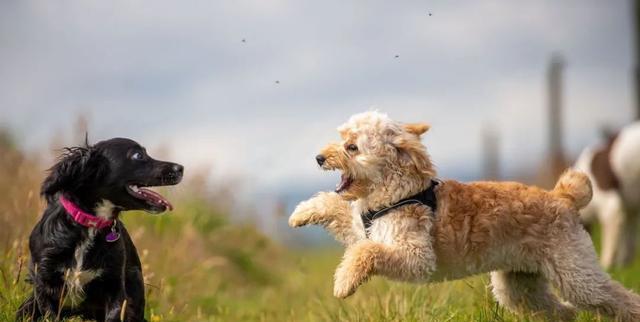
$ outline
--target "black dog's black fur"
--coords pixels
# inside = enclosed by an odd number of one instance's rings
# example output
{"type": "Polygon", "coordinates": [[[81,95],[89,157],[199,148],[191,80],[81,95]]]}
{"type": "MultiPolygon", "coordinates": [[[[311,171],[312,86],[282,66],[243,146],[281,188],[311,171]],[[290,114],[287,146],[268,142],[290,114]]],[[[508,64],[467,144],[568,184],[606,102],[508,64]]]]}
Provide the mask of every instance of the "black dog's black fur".
{"type": "Polygon", "coordinates": [[[32,231],[29,242],[31,257],[29,277],[34,286],[34,293],[22,304],[17,313],[17,320],[36,320],[42,317],[54,318],[78,315],[85,319],[92,319],[100,321],[119,321],[123,311],[126,321],[143,321],[145,300],[141,264],[135,247],[127,231],[118,217],[119,211],[134,210],[143,210],[156,213],[166,210],[168,204],[136,196],[129,186],[133,185],[141,187],[178,184],[182,177],[183,169],[181,165],[152,159],[140,145],[130,139],[114,138],[91,146],[68,148],[58,163],[51,168],[49,175],[42,184],[42,195],[46,198],[47,206],[41,219],[32,231]],[[110,212],[116,222],[115,230],[122,236],[116,242],[107,242],[105,238],[111,228],[97,230],[92,239],[89,228],[80,225],[71,218],[59,202],[61,193],[87,213],[94,214],[97,207],[107,200],[114,205],[110,212]],[[65,272],[72,272],[77,265],[76,251],[83,242],[90,245],[82,257],[82,270],[100,270],[101,274],[82,286],[82,302],[62,305],[68,291],[65,284],[65,272]],[[122,307],[126,299],[126,307],[122,307]]]}

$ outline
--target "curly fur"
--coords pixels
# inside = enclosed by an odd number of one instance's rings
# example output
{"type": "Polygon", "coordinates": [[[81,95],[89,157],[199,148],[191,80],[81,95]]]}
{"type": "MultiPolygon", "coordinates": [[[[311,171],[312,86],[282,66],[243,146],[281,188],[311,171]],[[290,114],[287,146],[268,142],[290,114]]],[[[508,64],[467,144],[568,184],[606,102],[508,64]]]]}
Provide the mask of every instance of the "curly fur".
{"type": "Polygon", "coordinates": [[[512,311],[541,314],[552,320],[572,320],[577,309],[591,310],[624,321],[640,321],[640,297],[612,280],[600,268],[590,239],[580,224],[578,210],[589,202],[592,193],[590,181],[584,174],[570,169],[562,176],[554,189],[550,191],[514,182],[483,182],[461,183],[448,179],[436,188],[438,203],[437,211],[434,215],[429,207],[413,205],[397,208],[373,222],[367,239],[360,218],[361,213],[387,206],[427,188],[436,173],[420,136],[429,129],[428,125],[399,123],[378,112],[368,112],[355,115],[338,129],[343,142],[328,144],[316,159],[324,170],[340,170],[352,183],[338,192],[323,192],[299,204],[289,219],[289,224],[294,227],[310,224],[322,225],[347,247],[344,256],[335,273],[334,295],[341,298],[349,296],[373,275],[381,275],[395,280],[433,282],[460,278],[490,271],[493,291],[497,301],[512,311]],[[551,290],[552,285],[564,300],[560,300],[551,290]]]}

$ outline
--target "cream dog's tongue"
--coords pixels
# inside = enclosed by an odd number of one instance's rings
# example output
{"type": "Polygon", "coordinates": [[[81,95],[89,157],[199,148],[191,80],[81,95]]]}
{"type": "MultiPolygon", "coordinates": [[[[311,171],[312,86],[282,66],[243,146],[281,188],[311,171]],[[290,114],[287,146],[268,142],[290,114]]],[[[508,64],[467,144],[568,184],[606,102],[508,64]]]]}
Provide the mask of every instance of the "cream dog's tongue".
{"type": "Polygon", "coordinates": [[[342,174],[340,183],[337,184],[335,192],[339,192],[349,187],[349,186],[352,182],[352,180],[348,175],[344,174],[342,174]]]}

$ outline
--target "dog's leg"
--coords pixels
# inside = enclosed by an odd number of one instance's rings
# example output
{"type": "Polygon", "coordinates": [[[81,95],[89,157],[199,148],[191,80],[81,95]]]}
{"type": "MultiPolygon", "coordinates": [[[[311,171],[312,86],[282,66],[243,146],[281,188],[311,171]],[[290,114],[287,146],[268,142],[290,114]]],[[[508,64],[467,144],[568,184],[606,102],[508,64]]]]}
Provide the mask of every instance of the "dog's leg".
{"type": "Polygon", "coordinates": [[[289,219],[289,225],[292,227],[298,227],[310,224],[321,225],[337,240],[345,245],[350,245],[365,237],[364,230],[355,229],[356,226],[351,215],[351,209],[349,203],[340,197],[337,193],[331,192],[320,192],[318,195],[306,201],[300,202],[289,219]]]}
{"type": "Polygon", "coordinates": [[[367,240],[363,240],[351,246],[346,250],[342,260],[337,269],[334,276],[334,296],[340,298],[344,298],[352,295],[361,284],[365,282],[374,274],[375,264],[380,258],[385,257],[384,254],[388,252],[385,245],[367,240]]]}
{"type": "Polygon", "coordinates": [[[42,316],[36,304],[35,297],[32,295],[21,304],[16,314],[16,321],[22,322],[25,321],[35,321],[39,320],[42,316]]]}
{"type": "Polygon", "coordinates": [[[60,304],[63,303],[63,282],[61,278],[53,277],[49,277],[50,274],[46,274],[44,269],[40,269],[41,273],[34,278],[34,295],[36,306],[37,304],[36,311],[39,311],[41,315],[47,318],[55,319],[61,312],[60,308],[60,304]]]}
{"type": "Polygon", "coordinates": [[[144,309],[145,305],[143,276],[139,267],[130,267],[125,278],[127,301],[125,320],[133,322],[144,321],[144,309]]]}
{"type": "Polygon", "coordinates": [[[635,256],[636,250],[637,234],[640,218],[640,211],[633,209],[625,209],[625,214],[626,222],[625,222],[622,234],[622,239],[619,248],[617,249],[615,261],[616,265],[623,266],[631,264],[635,256]]]}
{"type": "Polygon", "coordinates": [[[603,267],[607,269],[612,267],[616,262],[616,254],[619,250],[619,246],[624,238],[624,227],[626,222],[625,213],[623,208],[622,201],[617,192],[608,192],[609,196],[607,197],[602,209],[600,216],[600,221],[602,225],[602,247],[601,262],[603,267]]]}
{"type": "Polygon", "coordinates": [[[551,291],[548,280],[541,274],[537,273],[532,273],[501,271],[495,271],[491,273],[491,283],[494,296],[499,303],[515,313],[526,313],[540,315],[545,315],[549,321],[561,320],[564,321],[572,321],[575,317],[575,311],[573,307],[563,304],[551,291]]]}
{"type": "MultiPolygon", "coordinates": [[[[120,291],[115,294],[108,296],[106,300],[105,309],[105,322],[118,322],[123,321],[120,317],[125,317],[124,321],[131,321],[127,318],[130,314],[126,310],[127,301],[126,303],[126,297],[123,291],[120,291]]],[[[119,282],[114,280],[114,284],[119,282]]],[[[124,289],[124,285],[122,285],[122,289],[124,289]]]]}
{"type": "MultiPolygon", "coordinates": [[[[108,287],[103,288],[103,292],[107,294],[105,302],[104,322],[124,321],[129,322],[140,322],[145,321],[144,316],[144,307],[145,306],[143,277],[139,266],[129,266],[124,269],[124,277],[115,276],[104,284],[108,287]]],[[[135,259],[128,260],[140,262],[136,254],[132,252],[128,254],[135,256],[135,259]]],[[[128,236],[122,237],[127,238],[128,236]]]]}
{"type": "Polygon", "coordinates": [[[549,264],[544,266],[545,274],[559,291],[563,298],[578,308],[589,310],[615,318],[621,321],[640,321],[640,296],[626,289],[616,281],[612,281],[608,275],[602,270],[598,263],[595,251],[587,233],[582,229],[577,229],[566,234],[561,242],[562,247],[554,248],[549,264]]]}
{"type": "Polygon", "coordinates": [[[130,322],[147,322],[144,318],[144,294],[128,294],[120,293],[107,301],[106,306],[105,322],[119,322],[123,321],[130,322]]]}
{"type": "Polygon", "coordinates": [[[373,275],[382,275],[392,279],[408,281],[426,281],[435,269],[436,261],[429,239],[424,237],[428,232],[419,231],[424,235],[419,236],[415,230],[403,238],[398,238],[402,243],[392,246],[365,239],[349,247],[346,251],[342,261],[335,272],[334,281],[334,297],[344,298],[354,293],[358,287],[373,275]],[[411,233],[416,235],[410,237],[411,233]]]}

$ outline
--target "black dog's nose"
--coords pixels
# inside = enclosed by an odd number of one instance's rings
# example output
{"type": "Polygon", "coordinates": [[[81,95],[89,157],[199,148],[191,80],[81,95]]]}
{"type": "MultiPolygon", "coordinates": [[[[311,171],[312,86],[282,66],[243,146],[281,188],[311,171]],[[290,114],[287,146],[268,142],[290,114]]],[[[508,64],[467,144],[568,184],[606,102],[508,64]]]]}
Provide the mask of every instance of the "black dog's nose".
{"type": "Polygon", "coordinates": [[[320,154],[315,157],[315,158],[318,164],[318,165],[322,166],[326,160],[326,158],[322,155],[320,154]]]}
{"type": "Polygon", "coordinates": [[[181,176],[183,173],[184,167],[182,165],[178,164],[174,164],[172,167],[172,170],[175,172],[180,174],[181,176]]]}

